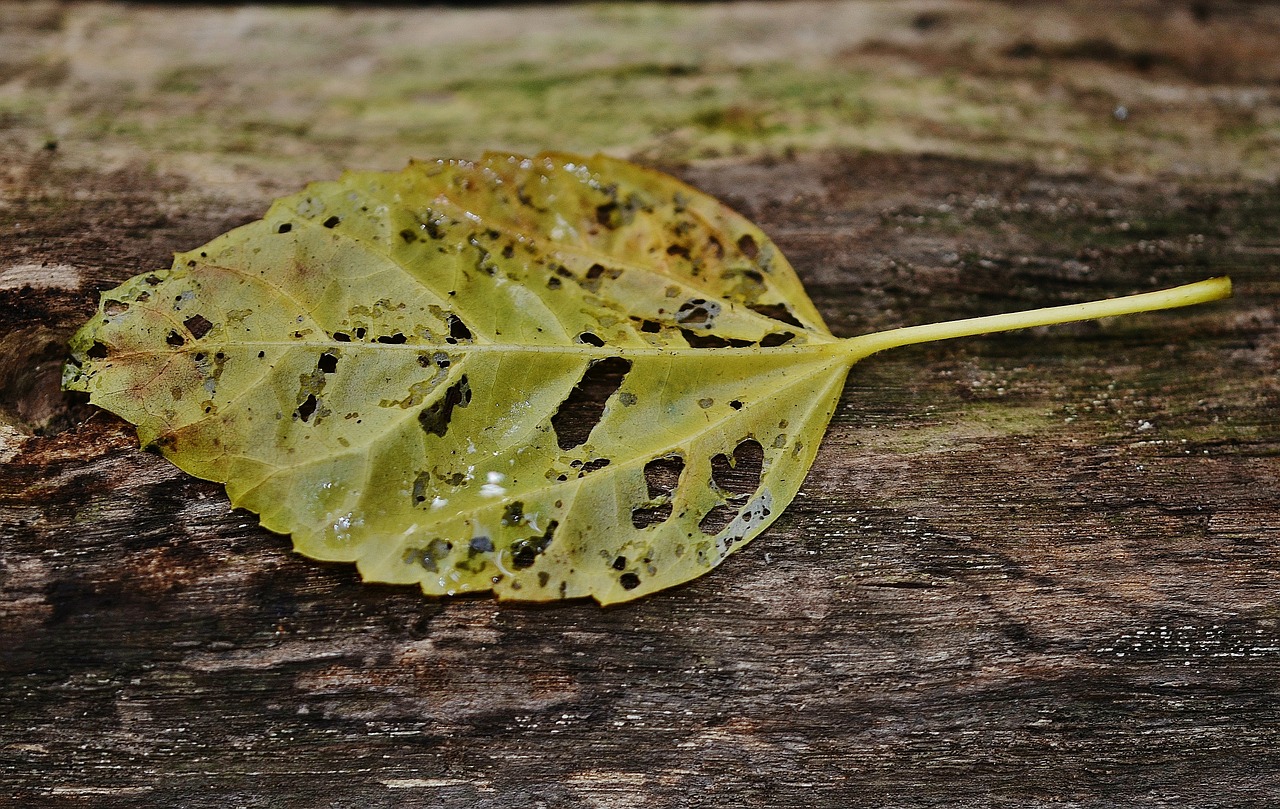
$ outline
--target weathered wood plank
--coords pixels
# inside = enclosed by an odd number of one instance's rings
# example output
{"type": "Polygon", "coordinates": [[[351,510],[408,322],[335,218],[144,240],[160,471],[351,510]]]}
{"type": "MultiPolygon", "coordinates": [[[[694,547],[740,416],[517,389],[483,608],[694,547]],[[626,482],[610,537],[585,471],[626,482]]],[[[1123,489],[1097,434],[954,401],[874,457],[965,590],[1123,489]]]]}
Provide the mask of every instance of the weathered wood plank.
{"type": "MultiPolygon", "coordinates": [[[[694,184],[731,201],[777,238],[836,334],[1139,291],[1230,271],[1239,285],[1234,300],[1192,310],[907,349],[869,359],[855,369],[813,471],[795,504],[771,529],[707,578],[622,608],[501,606],[486,598],[429,601],[404,588],[363,586],[350,566],[313,564],[228,505],[218,486],[189,478],[137,446],[128,426],[56,391],[63,340],[93,308],[96,292],[260,213],[266,191],[230,195],[168,170],[71,171],[39,146],[11,147],[0,212],[0,795],[16,806],[722,806],[777,807],[1062,805],[1265,806],[1280,793],[1280,553],[1276,246],[1280,191],[1272,181],[1125,178],[992,160],[834,151],[675,168],[694,184]]],[[[281,181],[259,166],[264,190],[281,181]]]]}

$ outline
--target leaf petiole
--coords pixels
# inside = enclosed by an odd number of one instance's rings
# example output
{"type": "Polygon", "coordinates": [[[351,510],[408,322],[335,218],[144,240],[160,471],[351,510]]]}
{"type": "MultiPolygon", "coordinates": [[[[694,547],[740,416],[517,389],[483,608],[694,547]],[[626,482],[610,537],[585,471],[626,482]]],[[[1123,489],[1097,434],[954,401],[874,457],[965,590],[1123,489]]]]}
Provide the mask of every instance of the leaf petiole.
{"type": "Polygon", "coordinates": [[[1169,289],[1104,300],[901,328],[849,338],[842,342],[842,349],[852,362],[886,349],[947,339],[1174,308],[1208,302],[1229,297],[1233,291],[1229,277],[1219,277],[1169,289]]]}

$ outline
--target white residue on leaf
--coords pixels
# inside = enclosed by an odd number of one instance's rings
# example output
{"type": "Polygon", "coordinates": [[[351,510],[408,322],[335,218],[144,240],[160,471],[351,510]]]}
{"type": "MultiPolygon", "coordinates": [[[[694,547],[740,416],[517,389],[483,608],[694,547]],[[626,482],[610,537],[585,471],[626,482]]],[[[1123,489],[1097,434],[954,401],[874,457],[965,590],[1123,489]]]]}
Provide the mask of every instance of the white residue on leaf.
{"type": "Polygon", "coordinates": [[[504,482],[507,477],[502,473],[494,471],[487,472],[487,482],[481,487],[480,492],[482,496],[489,497],[500,497],[506,495],[506,489],[500,484],[504,482]]]}
{"type": "Polygon", "coordinates": [[[432,500],[431,507],[434,511],[442,508],[448,504],[448,500],[441,497],[437,496],[432,500]]]}

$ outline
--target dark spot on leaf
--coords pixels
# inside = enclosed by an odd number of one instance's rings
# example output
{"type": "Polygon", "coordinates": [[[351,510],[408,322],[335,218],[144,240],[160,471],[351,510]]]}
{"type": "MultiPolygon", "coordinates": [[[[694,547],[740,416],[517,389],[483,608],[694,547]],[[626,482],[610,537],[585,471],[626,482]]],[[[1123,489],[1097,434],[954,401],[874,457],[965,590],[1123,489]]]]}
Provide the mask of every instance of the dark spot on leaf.
{"type": "Polygon", "coordinates": [[[179,334],[175,330],[171,330],[166,338],[166,342],[168,345],[177,347],[185,344],[186,340],[179,334]]]}
{"type": "Polygon", "coordinates": [[[514,501],[506,506],[501,521],[503,525],[510,526],[514,526],[520,524],[524,521],[523,501],[514,501]]]}
{"type": "Polygon", "coordinates": [[[328,353],[322,353],[319,358],[318,363],[319,370],[326,374],[334,373],[336,370],[338,359],[335,355],[328,353]]]}
{"type": "Polygon", "coordinates": [[[640,580],[637,574],[633,573],[624,573],[619,578],[619,584],[626,590],[632,590],[639,586],[640,580]]]}
{"type": "Polygon", "coordinates": [[[291,223],[284,223],[278,226],[277,232],[280,234],[285,234],[289,233],[292,229],[291,223]]]}
{"type": "Polygon", "coordinates": [[[494,546],[490,537],[486,536],[478,536],[470,540],[469,547],[470,551],[477,553],[487,553],[494,551],[494,546]]]}
{"type": "Polygon", "coordinates": [[[562,284],[561,280],[557,277],[553,276],[548,278],[547,283],[548,289],[555,290],[561,288],[562,284]]]}
{"type": "Polygon", "coordinates": [[[333,215],[328,218],[322,223],[325,228],[329,228],[331,229],[337,226],[341,221],[340,217],[333,215]]]}
{"type": "Polygon", "coordinates": [[[666,252],[669,255],[677,255],[686,259],[690,258],[690,252],[687,246],[677,244],[673,244],[667,247],[666,252]]]}
{"type": "Polygon", "coordinates": [[[202,338],[213,328],[213,324],[201,315],[197,314],[183,321],[184,325],[194,338],[198,340],[202,338]]]}
{"type": "Polygon", "coordinates": [[[739,249],[748,259],[755,260],[760,252],[758,246],[750,234],[745,234],[738,239],[737,245],[739,249]]]}
{"type": "Polygon", "coordinates": [[[560,405],[551,421],[560,449],[566,450],[583,445],[603,414],[607,400],[617,392],[631,368],[631,361],[618,357],[611,357],[592,362],[570,394],[560,405]]]}
{"type": "Polygon", "coordinates": [[[417,234],[414,230],[405,228],[398,233],[405,243],[414,243],[417,239],[417,234]]]}
{"type": "Polygon", "coordinates": [[[309,394],[302,404],[299,405],[296,411],[296,415],[302,422],[307,422],[317,409],[318,403],[316,396],[313,394],[309,394]]]}
{"type": "Polygon", "coordinates": [[[424,547],[407,549],[402,558],[406,564],[418,564],[430,572],[439,572],[440,564],[449,554],[453,548],[452,543],[442,539],[434,539],[424,547]]]}
{"type": "Polygon", "coordinates": [[[732,495],[751,495],[759,486],[763,464],[764,454],[762,445],[753,438],[746,438],[735,447],[732,459],[723,454],[718,454],[711,459],[712,471],[712,482],[722,491],[732,495]]]}
{"type": "Polygon", "coordinates": [[[612,202],[596,207],[596,220],[602,226],[612,229],[617,227],[622,224],[622,217],[616,202],[612,202]]]}
{"type": "Polygon", "coordinates": [[[455,407],[465,407],[471,402],[471,390],[467,378],[464,376],[448,388],[442,396],[423,408],[418,417],[419,423],[425,432],[442,437],[446,434],[455,407]]]}
{"type": "Polygon", "coordinates": [[[603,347],[605,344],[604,340],[592,332],[583,332],[577,336],[577,341],[581,343],[597,347],[603,347]]]}
{"type": "Polygon", "coordinates": [[[430,481],[430,474],[426,472],[420,472],[416,477],[413,484],[412,495],[414,504],[420,504],[426,501],[427,487],[430,481]]]}
{"type": "Polygon", "coordinates": [[[554,532],[558,526],[558,522],[552,520],[545,533],[539,536],[516,540],[511,546],[512,560],[513,566],[518,569],[526,569],[532,567],[536,562],[538,556],[545,552],[552,540],[554,532]]]}

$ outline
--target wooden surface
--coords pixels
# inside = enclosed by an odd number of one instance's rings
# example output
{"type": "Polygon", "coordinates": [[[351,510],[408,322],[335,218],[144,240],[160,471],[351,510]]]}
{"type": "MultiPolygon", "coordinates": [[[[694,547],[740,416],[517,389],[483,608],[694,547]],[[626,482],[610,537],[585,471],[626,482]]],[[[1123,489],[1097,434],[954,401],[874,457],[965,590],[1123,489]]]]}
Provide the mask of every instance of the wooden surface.
{"type": "MultiPolygon", "coordinates": [[[[93,310],[97,292],[255,216],[317,153],[307,135],[287,135],[295,153],[201,159],[206,182],[176,169],[191,149],[161,132],[120,161],[100,140],[76,135],[82,107],[32,114],[15,102],[58,88],[64,100],[86,92],[75,69],[7,74],[0,257],[0,806],[378,807],[1270,806],[1280,799],[1280,459],[1276,272],[1280,191],[1273,178],[1201,171],[1132,175],[1112,165],[1070,171],[1020,158],[812,149],[665,165],[754,218],[789,255],[835,334],[1124,294],[1230,273],[1238,284],[1234,300],[1189,310],[898,350],[857,366],[799,499],[771,529],[708,577],[615,610],[580,602],[541,607],[500,605],[485,597],[432,602],[404,588],[362,585],[351,566],[315,564],[229,506],[219,486],[190,478],[138,447],[129,426],[57,391],[66,336],[93,310]],[[207,179],[221,171],[258,180],[249,187],[207,179]]],[[[9,41],[36,43],[93,19],[140,25],[158,11],[49,5],[40,19],[10,11],[9,41]]],[[[1248,75],[1228,87],[1261,87],[1264,112],[1275,88],[1248,75]]],[[[302,32],[329,12],[290,11],[302,32]]],[[[10,59],[44,60],[35,45],[10,59]]]]}

